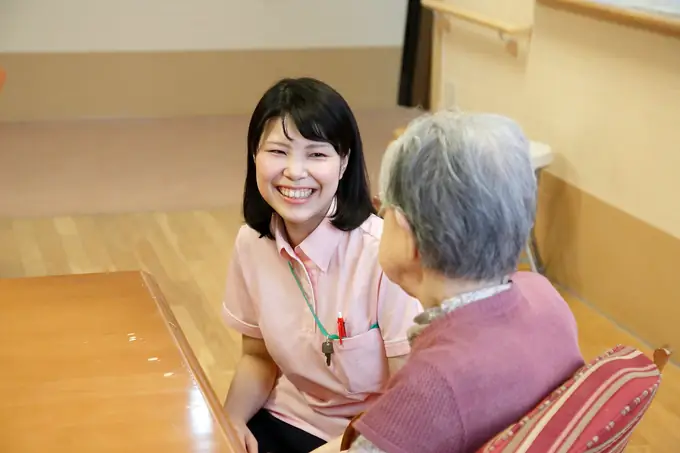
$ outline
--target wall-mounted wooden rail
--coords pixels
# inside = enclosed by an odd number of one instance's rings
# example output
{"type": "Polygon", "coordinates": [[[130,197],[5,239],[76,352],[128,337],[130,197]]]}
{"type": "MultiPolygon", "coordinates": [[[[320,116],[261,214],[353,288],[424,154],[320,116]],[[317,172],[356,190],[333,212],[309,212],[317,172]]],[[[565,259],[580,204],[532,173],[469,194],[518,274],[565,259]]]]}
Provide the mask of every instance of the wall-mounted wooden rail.
{"type": "Polygon", "coordinates": [[[515,57],[519,55],[518,44],[518,39],[531,37],[533,26],[529,25],[519,26],[508,24],[504,22],[489,18],[477,13],[463,10],[441,0],[421,0],[421,6],[430,10],[434,13],[434,19],[432,39],[431,79],[430,104],[433,110],[449,106],[443,106],[441,96],[441,80],[442,66],[441,62],[442,36],[451,29],[451,19],[459,20],[497,32],[500,38],[505,44],[505,48],[508,53],[515,57]]]}
{"type": "Polygon", "coordinates": [[[518,37],[532,34],[532,26],[518,26],[512,25],[486,17],[476,13],[460,9],[452,5],[440,0],[421,0],[422,6],[442,15],[454,18],[496,31],[503,37],[518,37]]]}

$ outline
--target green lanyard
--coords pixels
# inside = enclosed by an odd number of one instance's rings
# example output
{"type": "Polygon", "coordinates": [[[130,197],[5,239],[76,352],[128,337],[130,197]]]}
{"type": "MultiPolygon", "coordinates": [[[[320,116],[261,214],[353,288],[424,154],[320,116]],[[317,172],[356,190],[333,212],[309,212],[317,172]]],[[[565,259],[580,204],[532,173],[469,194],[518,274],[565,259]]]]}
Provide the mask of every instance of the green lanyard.
{"type": "MultiPolygon", "coordinates": [[[[306,302],[309,309],[312,314],[319,329],[324,336],[325,337],[330,340],[338,340],[339,336],[335,334],[329,334],[319,319],[314,310],[309,300],[306,292],[303,288],[302,284],[300,280],[295,272],[291,262],[288,260],[288,265],[291,272],[306,302]]],[[[369,330],[380,327],[377,322],[370,326],[369,330]]]]}

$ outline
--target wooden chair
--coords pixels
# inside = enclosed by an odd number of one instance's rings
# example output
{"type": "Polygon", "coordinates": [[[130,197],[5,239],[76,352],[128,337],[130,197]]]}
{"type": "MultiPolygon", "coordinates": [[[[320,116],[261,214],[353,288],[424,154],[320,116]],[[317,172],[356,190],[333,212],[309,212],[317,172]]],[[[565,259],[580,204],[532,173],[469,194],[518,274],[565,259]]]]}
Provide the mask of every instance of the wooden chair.
{"type": "Polygon", "coordinates": [[[653,354],[653,361],[661,373],[669,361],[672,351],[668,345],[664,346],[656,349],[653,354]]]}
{"type": "MultiPolygon", "coordinates": [[[[517,451],[528,453],[541,453],[552,449],[574,453],[593,451],[604,453],[621,453],[627,444],[633,431],[650,405],[659,387],[662,372],[671,357],[671,349],[667,346],[656,349],[651,360],[635,348],[619,345],[593,360],[581,368],[568,380],[517,422],[487,442],[477,453],[513,453],[517,451]],[[568,424],[571,428],[567,437],[561,435],[568,424]],[[607,398],[605,390],[616,389],[607,398]]],[[[352,420],[342,436],[341,451],[347,451],[359,434],[354,428],[354,423],[364,414],[358,414],[352,420]]]]}
{"type": "Polygon", "coordinates": [[[669,360],[672,351],[666,346],[655,350],[651,359],[635,348],[619,345],[587,364],[519,421],[506,429],[484,445],[477,453],[499,453],[561,451],[572,453],[588,452],[611,453],[624,451],[634,430],[650,406],[661,382],[661,374],[669,360]]]}

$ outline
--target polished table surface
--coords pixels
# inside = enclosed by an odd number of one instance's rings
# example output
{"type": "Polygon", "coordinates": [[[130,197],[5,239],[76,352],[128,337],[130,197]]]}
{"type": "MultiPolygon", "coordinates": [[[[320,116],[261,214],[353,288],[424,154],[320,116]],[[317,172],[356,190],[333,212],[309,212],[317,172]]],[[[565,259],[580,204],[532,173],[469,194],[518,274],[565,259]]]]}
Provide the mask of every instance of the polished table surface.
{"type": "Polygon", "coordinates": [[[225,418],[219,403],[167,304],[150,275],[138,272],[111,273],[13,279],[0,279],[0,453],[88,452],[241,453],[242,449],[236,447],[231,426],[225,418]]]}

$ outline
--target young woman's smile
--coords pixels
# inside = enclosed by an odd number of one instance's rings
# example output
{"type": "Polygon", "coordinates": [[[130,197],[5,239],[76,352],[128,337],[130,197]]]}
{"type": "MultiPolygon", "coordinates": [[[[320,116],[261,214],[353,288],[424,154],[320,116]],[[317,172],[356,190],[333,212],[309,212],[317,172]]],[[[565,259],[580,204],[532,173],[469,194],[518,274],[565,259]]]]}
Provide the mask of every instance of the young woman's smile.
{"type": "Polygon", "coordinates": [[[282,196],[285,201],[292,204],[303,204],[307,202],[310,198],[316,191],[316,189],[280,185],[276,188],[282,196]]]}

